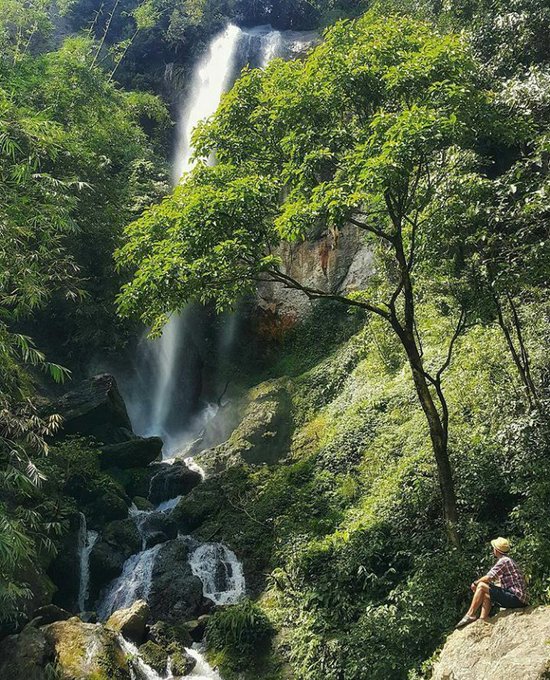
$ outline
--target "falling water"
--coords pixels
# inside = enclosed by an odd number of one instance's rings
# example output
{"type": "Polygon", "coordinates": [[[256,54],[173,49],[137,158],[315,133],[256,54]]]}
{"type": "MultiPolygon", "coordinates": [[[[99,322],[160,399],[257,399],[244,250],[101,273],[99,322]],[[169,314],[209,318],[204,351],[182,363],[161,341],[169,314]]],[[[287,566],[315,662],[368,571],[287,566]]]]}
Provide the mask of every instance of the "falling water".
{"type": "Polygon", "coordinates": [[[122,574],[110,584],[98,608],[98,615],[101,620],[105,620],[115,611],[129,607],[136,601],[140,599],[147,600],[152,584],[152,574],[157,554],[163,544],[158,544],[153,547],[129,557],[124,564],[122,574]]]}
{"type": "Polygon", "coordinates": [[[87,603],[89,591],[89,579],[90,575],[89,566],[89,559],[91,551],[98,537],[98,532],[91,530],[87,530],[86,519],[84,514],[80,513],[79,545],[78,547],[80,571],[78,600],[77,601],[79,611],[84,611],[87,603]]]}
{"type": "MultiPolygon", "coordinates": [[[[170,459],[188,442],[195,439],[203,423],[191,417],[200,405],[201,391],[200,383],[202,369],[200,355],[204,334],[200,326],[204,322],[204,314],[198,307],[188,307],[179,315],[172,316],[158,340],[150,341],[144,337],[138,347],[133,374],[130,379],[120,378],[120,383],[128,408],[134,429],[140,435],[160,435],[165,440],[164,455],[170,459]]],[[[205,55],[196,65],[188,89],[182,97],[182,106],[178,124],[176,153],[173,168],[173,180],[176,184],[183,175],[191,169],[193,163],[191,142],[192,132],[198,123],[214,113],[224,92],[229,89],[243,66],[264,67],[275,57],[290,58],[304,51],[316,38],[316,34],[274,30],[268,25],[245,30],[231,24],[218,35],[213,38],[205,55]]],[[[228,329],[222,328],[218,351],[224,355],[230,350],[229,345],[235,334],[235,319],[229,318],[228,329]]]]}
{"type": "Polygon", "coordinates": [[[190,554],[189,561],[193,574],[201,579],[203,586],[203,594],[217,605],[233,604],[239,601],[245,594],[246,585],[242,566],[233,552],[223,544],[217,543],[207,543],[199,546],[190,554]]]}

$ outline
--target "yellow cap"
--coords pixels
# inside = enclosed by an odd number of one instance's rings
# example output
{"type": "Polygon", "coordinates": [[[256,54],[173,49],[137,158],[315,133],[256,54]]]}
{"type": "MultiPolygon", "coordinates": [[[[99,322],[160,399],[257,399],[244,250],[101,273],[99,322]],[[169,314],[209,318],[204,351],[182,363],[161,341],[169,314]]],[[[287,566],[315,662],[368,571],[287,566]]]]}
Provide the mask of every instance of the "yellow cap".
{"type": "Polygon", "coordinates": [[[491,545],[499,552],[504,554],[509,552],[510,548],[510,544],[508,540],[502,537],[497,538],[492,540],[491,545]]]}

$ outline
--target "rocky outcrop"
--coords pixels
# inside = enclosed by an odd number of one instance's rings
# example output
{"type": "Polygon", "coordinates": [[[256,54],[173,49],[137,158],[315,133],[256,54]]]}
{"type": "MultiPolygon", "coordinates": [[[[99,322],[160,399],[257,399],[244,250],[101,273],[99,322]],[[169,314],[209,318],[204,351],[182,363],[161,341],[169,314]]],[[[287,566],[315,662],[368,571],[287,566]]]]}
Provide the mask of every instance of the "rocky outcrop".
{"type": "Polygon", "coordinates": [[[54,647],[47,638],[43,631],[33,626],[27,626],[20,634],[7,637],[0,644],[0,678],[5,678],[11,680],[46,680],[45,668],[54,658],[54,647]]]}
{"type": "MultiPolygon", "coordinates": [[[[283,272],[298,280],[302,284],[327,292],[337,292],[342,293],[364,288],[373,272],[373,260],[372,253],[366,242],[364,232],[352,225],[348,225],[337,233],[323,232],[316,238],[293,244],[282,244],[277,251],[281,258],[283,272]]],[[[285,322],[291,325],[306,316],[310,312],[312,303],[302,292],[284,287],[274,282],[262,282],[257,289],[257,305],[265,317],[271,317],[274,323],[285,322]]]]}
{"type": "Polygon", "coordinates": [[[84,623],[75,617],[65,621],[56,622],[42,628],[47,643],[53,649],[60,676],[63,680],[92,678],[96,680],[130,680],[131,676],[127,656],[122,647],[117,633],[100,625],[84,623]]]}
{"type": "Polygon", "coordinates": [[[106,526],[100,539],[95,544],[90,554],[91,597],[93,601],[98,594],[100,589],[110,581],[120,575],[125,561],[133,554],[140,551],[142,547],[142,540],[134,521],[130,519],[112,521],[106,526]]]}
{"type": "Polygon", "coordinates": [[[204,452],[196,459],[209,475],[218,473],[233,465],[245,462],[252,465],[273,464],[279,461],[288,454],[292,428],[291,400],[286,380],[273,380],[262,383],[250,391],[245,402],[242,419],[227,441],[219,446],[204,452]]]}
{"type": "Polygon", "coordinates": [[[449,636],[433,671],[432,680],[499,680],[506,678],[513,680],[544,680],[550,676],[550,606],[519,610],[510,610],[502,612],[487,622],[478,621],[449,636]]]}
{"type": "Polygon", "coordinates": [[[178,533],[178,529],[177,525],[170,515],[161,511],[140,514],[137,518],[144,548],[148,549],[160,543],[175,539],[178,533]]]}
{"type": "Polygon", "coordinates": [[[167,543],[160,548],[156,558],[152,576],[152,584],[148,600],[153,620],[161,620],[174,624],[194,618],[208,610],[212,603],[204,598],[201,580],[193,574],[188,562],[189,546],[184,540],[175,540],[167,543]]]}
{"type": "Polygon", "coordinates": [[[144,639],[145,635],[146,625],[150,615],[150,609],[147,603],[143,600],[137,600],[131,607],[114,612],[107,621],[105,627],[120,634],[127,639],[139,645],[144,639]]]}
{"type": "Polygon", "coordinates": [[[102,468],[110,468],[114,467],[122,469],[141,467],[145,467],[151,463],[160,459],[163,445],[162,439],[158,437],[136,437],[126,441],[107,445],[100,448],[101,453],[100,462],[102,468]]]}
{"type": "Polygon", "coordinates": [[[58,435],[69,434],[89,435],[106,444],[112,444],[125,441],[133,437],[131,425],[125,405],[119,391],[114,377],[108,374],[101,374],[81,382],[72,390],[50,405],[49,411],[60,414],[63,419],[62,427],[58,435]]]}
{"type": "Polygon", "coordinates": [[[154,467],[159,469],[151,479],[148,499],[155,505],[162,502],[190,492],[196,486],[200,483],[202,478],[199,473],[188,468],[183,461],[177,461],[172,464],[165,464],[154,467]]]}

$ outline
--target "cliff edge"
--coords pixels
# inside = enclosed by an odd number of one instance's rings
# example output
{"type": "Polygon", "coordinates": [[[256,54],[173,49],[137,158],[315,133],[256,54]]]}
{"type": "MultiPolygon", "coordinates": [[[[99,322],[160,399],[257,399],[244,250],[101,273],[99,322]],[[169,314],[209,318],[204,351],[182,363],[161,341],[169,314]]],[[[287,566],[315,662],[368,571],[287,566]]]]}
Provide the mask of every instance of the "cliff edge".
{"type": "Polygon", "coordinates": [[[550,679],[550,605],[522,610],[508,610],[497,615],[488,622],[478,621],[461,630],[457,630],[448,637],[433,671],[432,680],[501,680],[505,677],[509,680],[542,680],[550,679]]]}

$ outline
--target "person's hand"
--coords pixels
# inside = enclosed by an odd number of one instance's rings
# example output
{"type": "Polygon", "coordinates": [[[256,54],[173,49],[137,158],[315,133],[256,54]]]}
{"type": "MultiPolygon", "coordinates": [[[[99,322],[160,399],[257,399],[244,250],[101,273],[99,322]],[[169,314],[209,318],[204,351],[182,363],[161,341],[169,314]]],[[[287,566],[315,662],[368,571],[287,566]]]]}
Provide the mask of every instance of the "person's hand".
{"type": "Polygon", "coordinates": [[[477,587],[477,582],[472,582],[471,586],[470,587],[473,592],[475,592],[477,587]]]}

